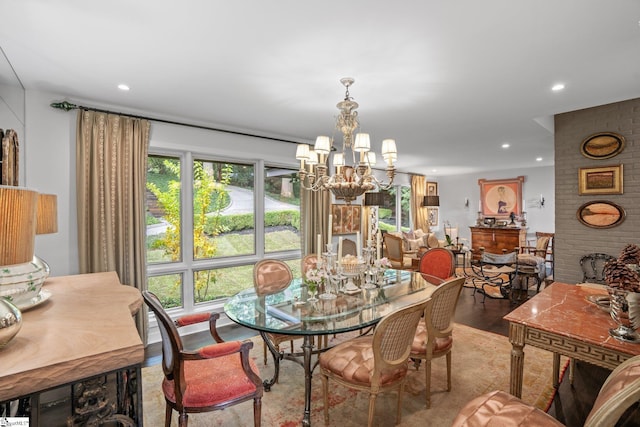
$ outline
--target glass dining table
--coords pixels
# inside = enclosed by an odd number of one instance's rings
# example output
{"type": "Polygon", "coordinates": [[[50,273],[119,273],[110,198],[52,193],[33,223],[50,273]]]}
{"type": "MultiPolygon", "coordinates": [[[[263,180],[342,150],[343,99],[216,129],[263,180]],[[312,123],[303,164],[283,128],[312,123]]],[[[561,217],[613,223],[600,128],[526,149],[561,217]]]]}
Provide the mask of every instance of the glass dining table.
{"type": "Polygon", "coordinates": [[[370,284],[351,292],[338,292],[329,296],[325,294],[315,298],[310,295],[306,285],[299,279],[295,279],[288,288],[280,292],[265,296],[258,296],[253,289],[246,289],[228,299],[224,307],[225,314],[237,324],[258,331],[267,345],[274,358],[274,378],[264,380],[265,391],[269,391],[278,378],[280,360],[285,359],[296,362],[304,368],[305,380],[305,405],[302,424],[310,427],[312,373],[318,363],[316,355],[327,349],[316,345],[322,336],[366,329],[375,325],[388,313],[429,297],[436,286],[428,281],[418,272],[388,269],[374,286],[370,284]],[[278,351],[269,338],[269,333],[290,335],[292,338],[303,337],[302,351],[287,353],[278,351]]]}

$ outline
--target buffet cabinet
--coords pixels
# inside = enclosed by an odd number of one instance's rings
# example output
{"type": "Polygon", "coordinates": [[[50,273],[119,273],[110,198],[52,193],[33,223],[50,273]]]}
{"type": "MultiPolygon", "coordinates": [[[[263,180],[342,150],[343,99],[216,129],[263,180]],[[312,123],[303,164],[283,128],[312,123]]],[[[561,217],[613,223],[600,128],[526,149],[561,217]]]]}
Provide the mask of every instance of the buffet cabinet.
{"type": "Polygon", "coordinates": [[[499,254],[504,251],[511,252],[516,248],[521,247],[526,245],[526,228],[514,227],[470,227],[471,233],[471,244],[474,258],[478,258],[481,246],[487,252],[499,254]]]}

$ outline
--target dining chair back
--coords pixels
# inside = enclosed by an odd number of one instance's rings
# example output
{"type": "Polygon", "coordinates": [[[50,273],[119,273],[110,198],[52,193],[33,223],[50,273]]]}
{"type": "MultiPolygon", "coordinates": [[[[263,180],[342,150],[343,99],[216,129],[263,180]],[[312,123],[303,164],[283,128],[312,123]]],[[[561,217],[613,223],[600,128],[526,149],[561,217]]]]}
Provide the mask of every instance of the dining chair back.
{"type": "Polygon", "coordinates": [[[436,358],[446,356],[447,374],[447,391],[451,391],[451,384],[452,358],[451,353],[453,345],[453,320],[459,297],[465,281],[464,277],[449,279],[435,289],[427,303],[423,319],[419,323],[412,344],[410,357],[418,369],[420,365],[420,361],[425,360],[426,407],[429,408],[431,404],[431,372],[432,368],[431,361],[436,358]]]}
{"type": "Polygon", "coordinates": [[[350,239],[343,239],[342,246],[342,254],[341,254],[343,257],[347,255],[357,256],[357,245],[355,241],[350,239]]]}
{"type": "Polygon", "coordinates": [[[453,252],[445,248],[432,248],[425,252],[421,257],[419,263],[419,271],[424,274],[437,277],[441,279],[448,279],[455,275],[455,260],[453,252]]]}
{"type": "Polygon", "coordinates": [[[345,341],[320,354],[319,359],[323,389],[325,423],[329,424],[329,379],[349,388],[368,392],[370,396],[369,401],[368,426],[372,426],[375,412],[375,403],[378,394],[392,390],[398,390],[397,423],[401,422],[401,404],[412,341],[419,321],[426,307],[426,301],[420,301],[387,314],[377,325],[372,335],[366,335],[345,341]]]}
{"type": "Polygon", "coordinates": [[[217,332],[216,323],[220,313],[200,313],[181,317],[173,321],[165,311],[156,295],[146,289],[142,294],[145,302],[156,317],[162,340],[163,357],[162,368],[165,376],[161,387],[165,397],[166,408],[165,413],[165,427],[170,427],[173,410],[179,413],[179,427],[186,427],[188,423],[188,413],[195,413],[219,410],[249,400],[253,400],[254,426],[259,427],[261,423],[261,400],[263,393],[263,385],[256,365],[248,356],[253,344],[250,340],[225,342],[217,332]],[[185,350],[177,328],[203,322],[208,322],[210,332],[215,343],[195,350],[185,350]]]}
{"type": "MultiPolygon", "coordinates": [[[[267,258],[259,261],[254,265],[253,273],[254,287],[257,296],[264,296],[273,294],[281,291],[287,288],[293,279],[293,274],[289,266],[284,262],[280,260],[267,258]]],[[[268,337],[275,348],[277,353],[280,353],[280,344],[289,341],[292,353],[294,346],[292,336],[283,334],[267,333],[268,337]]],[[[267,342],[263,343],[263,361],[266,366],[267,363],[267,342]]],[[[279,364],[280,356],[274,355],[274,363],[279,370],[279,364]]]]}
{"type": "Polygon", "coordinates": [[[306,277],[306,274],[309,270],[318,268],[317,267],[318,258],[317,254],[313,253],[305,256],[301,261],[301,268],[302,278],[306,277]]]}

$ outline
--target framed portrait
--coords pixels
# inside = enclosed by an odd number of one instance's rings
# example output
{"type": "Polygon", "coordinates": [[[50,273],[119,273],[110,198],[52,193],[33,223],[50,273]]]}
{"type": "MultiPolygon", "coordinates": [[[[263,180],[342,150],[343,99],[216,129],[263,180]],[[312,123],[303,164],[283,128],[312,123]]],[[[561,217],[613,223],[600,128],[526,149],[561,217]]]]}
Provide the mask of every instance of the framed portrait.
{"type": "Polygon", "coordinates": [[[518,176],[517,178],[494,180],[479,179],[478,183],[480,187],[480,210],[484,216],[499,218],[502,217],[509,217],[512,212],[518,216],[522,214],[523,208],[522,188],[525,176],[518,176]]]}
{"type": "Polygon", "coordinates": [[[436,182],[426,182],[426,195],[429,196],[434,196],[438,195],[438,183],[436,182]]]}
{"type": "Polygon", "coordinates": [[[332,235],[349,234],[353,234],[360,231],[361,223],[361,205],[346,205],[331,204],[332,226],[332,235]]]}
{"type": "Polygon", "coordinates": [[[588,168],[579,168],[579,195],[600,194],[623,194],[623,165],[619,165],[588,168]]]}
{"type": "Polygon", "coordinates": [[[587,158],[596,159],[605,159],[613,157],[621,153],[625,146],[625,138],[621,135],[611,132],[602,132],[590,136],[583,141],[581,145],[581,154],[587,158]]]}
{"type": "Polygon", "coordinates": [[[588,227],[597,228],[610,228],[619,225],[624,221],[626,214],[623,208],[612,202],[601,200],[586,202],[577,210],[577,217],[580,222],[588,227]]]}
{"type": "Polygon", "coordinates": [[[438,225],[439,208],[437,207],[428,207],[427,210],[427,216],[429,224],[430,227],[434,227],[438,225]]]}

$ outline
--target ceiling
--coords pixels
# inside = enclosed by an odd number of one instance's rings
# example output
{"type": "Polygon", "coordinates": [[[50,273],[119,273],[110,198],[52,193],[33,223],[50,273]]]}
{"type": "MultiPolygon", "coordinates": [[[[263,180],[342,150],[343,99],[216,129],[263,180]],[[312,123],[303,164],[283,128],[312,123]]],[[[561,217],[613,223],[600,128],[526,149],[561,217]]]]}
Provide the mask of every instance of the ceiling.
{"type": "Polygon", "coordinates": [[[345,95],[339,80],[347,75],[356,79],[350,94],[359,104],[361,130],[370,133],[374,149],[379,150],[382,139],[393,138],[398,142],[398,170],[434,176],[553,165],[553,114],[640,97],[640,0],[496,0],[408,1],[366,0],[305,2],[298,0],[185,1],[149,0],[96,2],[79,0],[1,0],[0,46],[26,89],[61,94],[67,100],[155,117],[297,141],[314,141],[317,134],[332,135],[337,104],[345,95]],[[550,89],[556,83],[566,84],[564,91],[555,92],[550,89]],[[122,83],[131,87],[127,93],[116,89],[122,83]]]}

